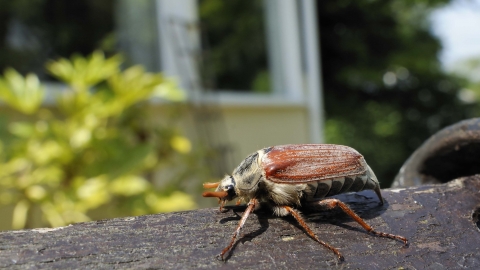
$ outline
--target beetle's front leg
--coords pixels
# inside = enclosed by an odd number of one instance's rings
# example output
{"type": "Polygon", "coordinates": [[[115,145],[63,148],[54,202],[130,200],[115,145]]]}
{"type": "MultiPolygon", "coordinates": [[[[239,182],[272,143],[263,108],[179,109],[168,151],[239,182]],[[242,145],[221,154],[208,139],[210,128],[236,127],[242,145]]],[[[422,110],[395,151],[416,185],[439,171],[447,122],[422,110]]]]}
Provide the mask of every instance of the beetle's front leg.
{"type": "Polygon", "coordinates": [[[223,250],[219,256],[220,256],[221,260],[224,260],[224,255],[228,252],[230,251],[234,244],[236,239],[238,236],[248,217],[258,204],[258,200],[256,198],[252,198],[249,202],[247,208],[244,213],[232,237],[231,241],[227,247],[223,250]]]}
{"type": "Polygon", "coordinates": [[[319,201],[309,202],[307,206],[316,207],[314,206],[326,207],[327,209],[331,209],[336,207],[340,207],[343,211],[351,217],[364,228],[367,232],[383,237],[399,240],[404,242],[405,246],[408,246],[408,241],[405,237],[397,235],[381,232],[376,231],[368,224],[361,218],[349,207],[344,203],[337,199],[325,199],[319,201]]]}

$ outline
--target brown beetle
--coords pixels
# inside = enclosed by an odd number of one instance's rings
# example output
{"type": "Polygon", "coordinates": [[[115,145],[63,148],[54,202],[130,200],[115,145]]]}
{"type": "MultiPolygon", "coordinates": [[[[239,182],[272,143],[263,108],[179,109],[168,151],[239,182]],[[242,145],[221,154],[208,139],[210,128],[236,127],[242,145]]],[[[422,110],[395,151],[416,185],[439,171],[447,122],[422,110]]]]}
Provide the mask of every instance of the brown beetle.
{"type": "Polygon", "coordinates": [[[233,172],[231,176],[227,175],[219,183],[205,183],[203,188],[216,188],[215,192],[203,192],[204,197],[219,197],[221,210],[226,201],[237,199],[249,203],[235,231],[230,243],[220,254],[222,261],[225,254],[230,251],[239,233],[250,213],[263,202],[270,206],[275,214],[279,216],[285,216],[291,214],[310,237],[335,253],[342,262],[344,258],[336,248],[320,240],[308,226],[300,215],[293,207],[305,207],[322,206],[328,209],[338,206],[371,234],[403,241],[406,246],[408,242],[405,237],[376,231],[342,202],[336,199],[325,199],[323,198],[347,192],[356,192],[367,189],[373,189],[380,200],[380,204],[383,204],[379,183],[375,175],[361,154],[347,146],[327,144],[302,144],[298,145],[283,145],[264,148],[248,156],[233,172]]]}

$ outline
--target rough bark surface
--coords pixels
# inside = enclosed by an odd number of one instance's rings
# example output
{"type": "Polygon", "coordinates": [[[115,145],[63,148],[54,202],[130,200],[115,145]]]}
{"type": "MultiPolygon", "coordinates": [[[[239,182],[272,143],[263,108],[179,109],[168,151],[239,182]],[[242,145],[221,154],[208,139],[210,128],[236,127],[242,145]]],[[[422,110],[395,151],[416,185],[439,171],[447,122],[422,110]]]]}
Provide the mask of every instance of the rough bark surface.
{"type": "Polygon", "coordinates": [[[238,207],[222,214],[215,208],[192,211],[105,220],[81,223],[59,228],[0,232],[0,268],[25,269],[146,269],[186,269],[190,268],[259,269],[312,269],[327,268],[360,269],[439,269],[480,268],[480,233],[478,217],[480,210],[480,176],[471,176],[440,185],[432,185],[403,189],[387,189],[382,191],[386,202],[383,206],[379,206],[375,193],[368,191],[338,196],[378,231],[402,235],[409,239],[410,245],[406,247],[399,241],[374,236],[367,233],[349,217],[337,210],[309,213],[303,212],[308,224],[319,238],[338,248],[345,257],[345,262],[339,263],[333,253],[309,238],[292,218],[277,218],[266,212],[253,213],[246,223],[241,236],[226,262],[218,261],[215,256],[228,244],[244,208],[238,207]]]}

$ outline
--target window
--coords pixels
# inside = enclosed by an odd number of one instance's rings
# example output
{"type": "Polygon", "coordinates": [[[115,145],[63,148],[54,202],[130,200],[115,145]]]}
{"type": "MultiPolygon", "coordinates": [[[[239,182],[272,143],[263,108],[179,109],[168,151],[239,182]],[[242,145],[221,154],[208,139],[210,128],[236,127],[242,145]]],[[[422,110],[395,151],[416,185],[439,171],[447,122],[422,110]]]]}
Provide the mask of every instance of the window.
{"type": "Polygon", "coordinates": [[[266,93],[271,92],[270,75],[267,58],[265,5],[263,0],[254,0],[250,1],[238,0],[225,1],[221,0],[199,0],[198,4],[201,39],[201,52],[202,63],[200,71],[200,75],[204,88],[220,91],[249,92],[266,93]]]}
{"type": "Polygon", "coordinates": [[[252,104],[261,103],[289,103],[304,104],[305,98],[304,71],[302,67],[301,27],[299,13],[299,1],[257,0],[253,1],[187,0],[170,1],[166,0],[158,0],[159,25],[162,66],[166,72],[181,77],[185,88],[194,90],[193,97],[208,99],[213,93],[214,99],[224,102],[252,104]],[[241,10],[239,16],[246,22],[238,23],[234,10],[241,10]],[[212,90],[209,86],[215,88],[211,93],[205,93],[205,89],[212,90]]]}

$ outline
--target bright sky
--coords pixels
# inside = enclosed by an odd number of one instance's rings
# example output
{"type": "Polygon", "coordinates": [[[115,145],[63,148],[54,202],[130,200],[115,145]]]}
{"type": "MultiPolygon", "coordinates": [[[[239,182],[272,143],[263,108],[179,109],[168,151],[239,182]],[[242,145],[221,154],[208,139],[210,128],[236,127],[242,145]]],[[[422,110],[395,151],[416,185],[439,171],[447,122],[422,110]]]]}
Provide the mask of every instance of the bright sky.
{"type": "Polygon", "coordinates": [[[474,56],[480,57],[480,0],[453,0],[450,4],[435,11],[431,16],[433,33],[442,40],[443,50],[439,56],[445,68],[450,69],[454,63],[460,60],[474,56]]]}

